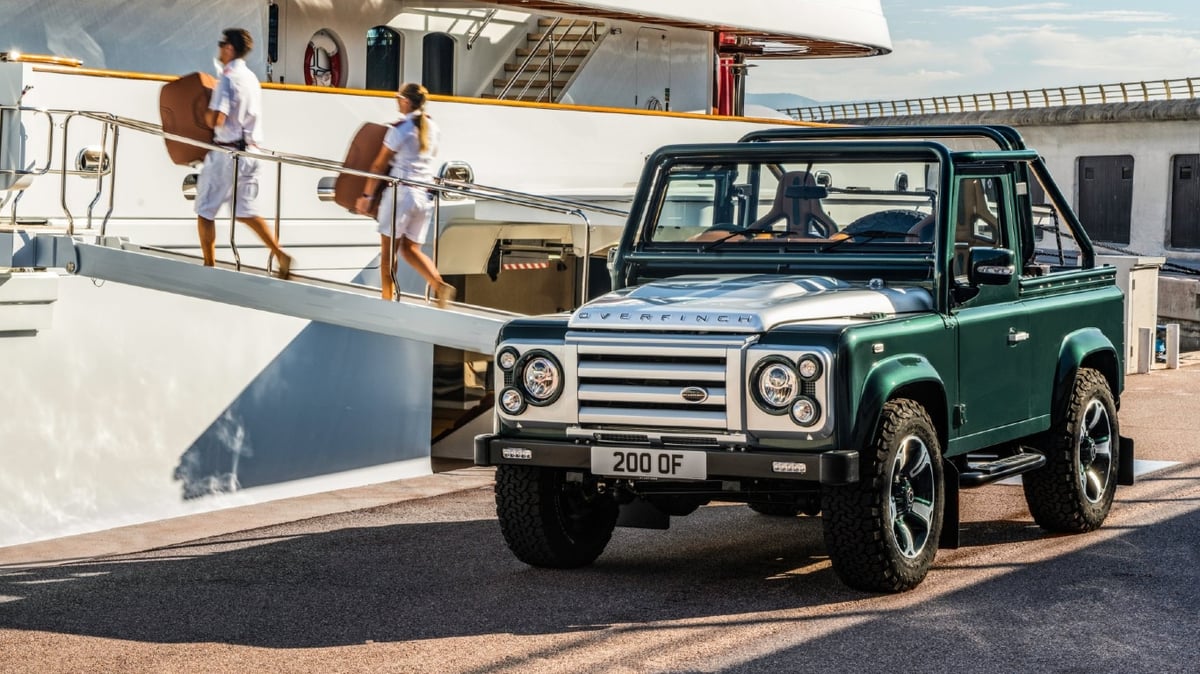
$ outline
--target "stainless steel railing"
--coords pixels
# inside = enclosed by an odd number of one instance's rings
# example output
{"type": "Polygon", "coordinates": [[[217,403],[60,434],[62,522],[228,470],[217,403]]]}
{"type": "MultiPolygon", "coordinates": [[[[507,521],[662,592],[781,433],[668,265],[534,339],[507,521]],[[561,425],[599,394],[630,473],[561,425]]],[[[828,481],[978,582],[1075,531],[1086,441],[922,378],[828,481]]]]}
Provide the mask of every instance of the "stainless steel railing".
{"type": "MultiPolygon", "coordinates": [[[[508,189],[440,177],[431,182],[412,180],[347,168],[340,161],[264,149],[240,150],[195,140],[166,132],[159,125],[103,112],[74,110],[37,109],[18,106],[0,106],[0,110],[11,110],[46,115],[53,129],[55,117],[62,117],[62,148],[60,175],[60,201],[68,223],[67,234],[73,236],[77,227],[66,198],[66,176],[98,177],[96,192],[88,206],[86,231],[94,231],[103,238],[114,207],[119,131],[127,129],[234,156],[235,184],[237,180],[238,158],[247,157],[276,164],[275,232],[278,239],[281,228],[282,165],[289,165],[374,178],[388,185],[406,185],[427,189],[435,195],[435,213],[439,210],[442,196],[446,193],[578,217],[584,224],[583,260],[590,260],[592,227],[586,212],[625,216],[627,211],[588,203],[530,194],[508,189]],[[92,170],[68,169],[67,153],[71,121],[78,118],[90,119],[102,125],[100,158],[92,170]],[[94,227],[92,211],[103,195],[104,177],[108,178],[108,208],[98,229],[94,227]],[[108,140],[110,129],[112,134],[111,151],[108,140]]],[[[242,268],[235,233],[237,189],[232,192],[230,242],[237,269],[242,268]]],[[[49,172],[53,146],[52,141],[48,147],[46,165],[37,171],[36,176],[49,172]]],[[[588,274],[584,271],[581,283],[582,301],[587,299],[588,274]]],[[[434,262],[437,262],[437,234],[434,236],[434,262]]]]}
{"type": "Polygon", "coordinates": [[[576,55],[586,39],[594,44],[600,41],[597,22],[591,22],[578,33],[566,54],[562,56],[556,68],[555,61],[556,51],[560,45],[570,41],[570,30],[578,25],[574,22],[569,22],[562,37],[557,32],[563,22],[563,18],[555,18],[532,48],[497,96],[500,99],[506,99],[518,80],[528,73],[529,78],[516,96],[518,100],[524,100],[539,75],[545,70],[547,77],[547,83],[539,89],[535,99],[540,102],[553,99],[556,79],[563,71],[569,59],[576,55]],[[544,45],[548,46],[546,56],[538,62],[530,74],[530,69],[538,52],[544,45]]]}
{"type": "Polygon", "coordinates": [[[467,35],[466,44],[466,49],[471,50],[473,45],[482,34],[485,29],[495,17],[499,10],[493,9],[486,13],[478,25],[473,31],[469,30],[467,35]]]}
{"type": "Polygon", "coordinates": [[[1195,99],[1200,92],[1200,78],[1185,78],[1064,87],[1056,87],[885,101],[855,102],[796,108],[785,108],[780,111],[800,121],[836,121],[876,117],[947,113],[1009,110],[1109,103],[1123,103],[1165,100],[1195,99]]]}

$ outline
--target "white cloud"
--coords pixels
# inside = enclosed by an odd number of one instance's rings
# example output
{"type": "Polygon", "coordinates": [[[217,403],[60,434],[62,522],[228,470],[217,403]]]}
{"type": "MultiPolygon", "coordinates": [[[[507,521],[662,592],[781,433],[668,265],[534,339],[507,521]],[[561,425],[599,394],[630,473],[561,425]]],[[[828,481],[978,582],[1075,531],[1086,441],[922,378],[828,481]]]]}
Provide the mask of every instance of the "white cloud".
{"type": "Polygon", "coordinates": [[[1068,3],[1044,3],[1000,6],[954,6],[942,9],[926,11],[943,13],[948,16],[990,21],[1001,19],[1034,22],[1068,22],[1072,23],[1089,22],[1144,23],[1162,23],[1174,20],[1173,15],[1167,12],[1157,11],[1121,10],[1073,11],[1068,3]]]}
{"type": "Polygon", "coordinates": [[[1010,5],[1002,7],[973,5],[969,6],[954,6],[924,10],[928,12],[956,16],[989,18],[995,15],[1014,11],[1053,10],[1066,9],[1070,6],[1066,3],[1055,3],[1043,3],[1019,5],[1010,5]]]}
{"type": "Polygon", "coordinates": [[[1089,21],[1100,22],[1131,23],[1165,23],[1173,20],[1172,15],[1160,12],[1143,12],[1128,10],[1114,10],[1110,11],[1071,13],[1031,12],[1005,13],[1004,17],[1015,20],[1033,22],[1054,22],[1077,23],[1089,21]]]}

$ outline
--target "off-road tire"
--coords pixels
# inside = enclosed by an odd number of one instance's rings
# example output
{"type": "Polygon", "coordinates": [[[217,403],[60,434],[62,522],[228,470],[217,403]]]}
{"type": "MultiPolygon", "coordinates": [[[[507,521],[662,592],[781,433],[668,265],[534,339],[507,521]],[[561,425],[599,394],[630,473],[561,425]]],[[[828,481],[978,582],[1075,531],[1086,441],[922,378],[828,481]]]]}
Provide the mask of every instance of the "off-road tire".
{"type": "Polygon", "coordinates": [[[1077,373],[1066,408],[1053,425],[1034,445],[1047,459],[1045,466],[1022,475],[1025,498],[1031,513],[1039,526],[1051,532],[1076,533],[1091,531],[1101,526],[1111,508],[1116,489],[1119,460],[1119,430],[1116,407],[1108,382],[1099,371],[1082,367],[1077,373]],[[1093,481],[1085,485],[1085,478],[1093,481]]]}
{"type": "Polygon", "coordinates": [[[942,524],[945,493],[940,443],[932,421],[920,403],[907,399],[893,399],[884,406],[873,439],[862,452],[860,482],[848,485],[825,487],[822,491],[822,516],[825,542],[834,570],[847,585],[860,590],[879,592],[899,592],[911,589],[922,581],[933,564],[942,524]]]}
{"type": "Polygon", "coordinates": [[[591,563],[602,553],[610,539],[616,523],[619,506],[611,496],[591,490],[580,482],[567,482],[564,470],[525,466],[500,465],[496,471],[495,495],[498,519],[505,542],[518,559],[532,566],[554,568],[577,568],[591,563]]]}

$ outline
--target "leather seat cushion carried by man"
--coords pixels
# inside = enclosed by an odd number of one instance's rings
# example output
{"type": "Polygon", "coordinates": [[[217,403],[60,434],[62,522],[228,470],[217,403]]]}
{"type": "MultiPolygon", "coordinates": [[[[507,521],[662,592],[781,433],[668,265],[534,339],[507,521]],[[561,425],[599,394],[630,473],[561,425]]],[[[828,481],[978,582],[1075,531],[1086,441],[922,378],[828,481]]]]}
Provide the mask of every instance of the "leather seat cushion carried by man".
{"type": "MultiPolygon", "coordinates": [[[[176,135],[202,142],[212,143],[214,130],[205,123],[205,116],[216,82],[214,77],[205,73],[195,72],[165,84],[160,91],[160,113],[163,131],[168,134],[176,135]]],[[[209,149],[165,138],[168,155],[174,164],[187,166],[203,161],[209,149]]]]}
{"type": "MultiPolygon", "coordinates": [[[[343,163],[345,168],[368,172],[379,151],[389,127],[382,124],[367,122],[360,127],[353,138],[343,163]]],[[[367,178],[358,175],[339,173],[335,181],[334,190],[334,202],[352,212],[359,196],[363,194],[367,178]]],[[[377,189],[372,199],[370,213],[374,217],[377,213],[382,189],[377,189]]]]}

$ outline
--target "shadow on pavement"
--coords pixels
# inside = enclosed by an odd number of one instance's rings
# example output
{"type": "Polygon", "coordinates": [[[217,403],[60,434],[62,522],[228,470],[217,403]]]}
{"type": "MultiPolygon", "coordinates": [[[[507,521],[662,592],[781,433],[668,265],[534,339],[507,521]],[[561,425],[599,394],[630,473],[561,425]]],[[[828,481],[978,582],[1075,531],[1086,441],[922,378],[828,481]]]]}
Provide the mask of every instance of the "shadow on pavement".
{"type": "MultiPolygon", "coordinates": [[[[836,670],[850,660],[859,671],[1124,672],[1164,672],[1189,670],[1200,655],[1200,630],[1195,615],[1200,602],[1200,514],[1198,510],[1153,525],[1130,529],[1119,537],[1040,563],[1018,567],[1012,572],[953,593],[936,595],[909,607],[884,612],[847,629],[722,670],[726,672],[813,671],[836,670]],[[846,654],[846,644],[880,644],[873,648],[846,654]]],[[[925,583],[938,581],[934,574],[925,583]]]]}
{"type": "Polygon", "coordinates": [[[288,533],[286,527],[260,530],[137,555],[49,567],[0,570],[0,628],[41,631],[160,643],[220,642],[271,648],[305,648],[500,633],[536,634],[601,628],[613,623],[644,622],[775,609],[846,600],[863,596],[842,586],[827,565],[811,575],[792,577],[787,572],[824,560],[819,519],[793,520],[762,517],[743,507],[709,507],[679,521],[668,533],[619,529],[605,554],[590,568],[568,571],[534,569],[516,560],[505,547],[494,519],[343,528],[319,533],[288,533]],[[734,532],[717,540],[711,531],[734,532]]]}
{"type": "MultiPolygon", "coordinates": [[[[306,648],[496,634],[553,634],[598,630],[619,622],[641,625],[674,620],[754,614],[874,599],[842,585],[827,564],[819,518],[765,518],[739,506],[708,507],[675,522],[669,532],[619,529],[605,554],[592,567],[571,571],[539,570],[520,563],[508,552],[482,498],[454,511],[452,495],[429,500],[431,512],[452,512],[457,521],[422,522],[401,504],[345,516],[332,530],[315,532],[304,523],[268,528],[137,555],[65,565],[0,571],[0,628],[70,634],[164,644],[212,642],[271,648],[306,648]]],[[[1190,513],[1042,563],[1032,564],[947,596],[934,594],[911,608],[875,611],[869,603],[859,625],[738,666],[736,671],[811,671],[840,667],[844,643],[875,643],[870,652],[853,654],[852,661],[867,671],[937,669],[937,652],[970,653],[974,665],[1010,671],[1146,671],[1149,651],[1174,664],[1187,650],[1196,655],[1200,512],[1190,513]]],[[[972,545],[1029,538],[1028,522],[977,523],[972,545]]]]}

